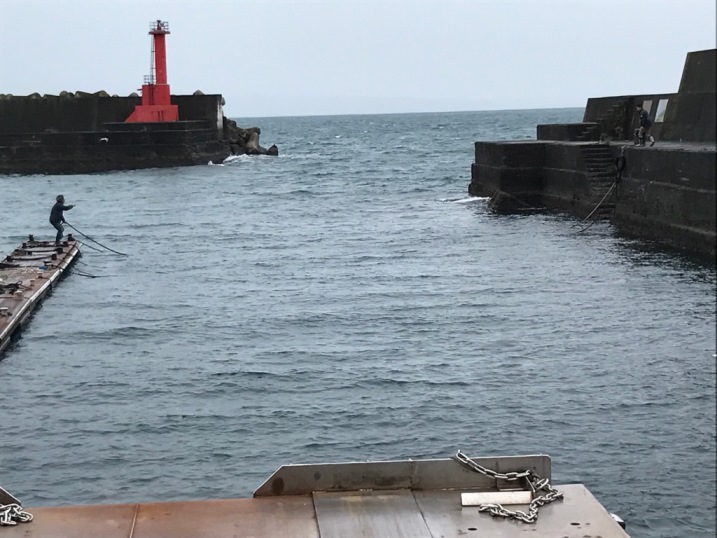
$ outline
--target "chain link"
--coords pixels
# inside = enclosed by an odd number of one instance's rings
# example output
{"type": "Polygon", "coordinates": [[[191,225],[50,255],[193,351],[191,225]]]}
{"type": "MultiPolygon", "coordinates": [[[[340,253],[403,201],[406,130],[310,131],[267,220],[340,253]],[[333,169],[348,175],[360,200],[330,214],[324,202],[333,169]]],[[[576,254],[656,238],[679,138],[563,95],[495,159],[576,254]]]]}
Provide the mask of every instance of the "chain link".
{"type": "Polygon", "coordinates": [[[4,505],[0,504],[0,526],[13,526],[19,523],[27,523],[33,520],[33,515],[23,510],[21,505],[15,503],[4,505]]]}
{"type": "Polygon", "coordinates": [[[547,478],[542,478],[530,470],[518,472],[499,473],[480,465],[459,451],[452,458],[463,466],[483,475],[497,480],[516,481],[524,478],[530,487],[534,497],[528,507],[527,513],[519,510],[510,511],[499,504],[483,504],[478,506],[478,512],[488,512],[491,516],[516,519],[528,523],[533,523],[537,522],[539,508],[556,500],[563,498],[563,493],[551,486],[547,478]],[[537,494],[542,491],[546,492],[542,495],[537,494]]]}

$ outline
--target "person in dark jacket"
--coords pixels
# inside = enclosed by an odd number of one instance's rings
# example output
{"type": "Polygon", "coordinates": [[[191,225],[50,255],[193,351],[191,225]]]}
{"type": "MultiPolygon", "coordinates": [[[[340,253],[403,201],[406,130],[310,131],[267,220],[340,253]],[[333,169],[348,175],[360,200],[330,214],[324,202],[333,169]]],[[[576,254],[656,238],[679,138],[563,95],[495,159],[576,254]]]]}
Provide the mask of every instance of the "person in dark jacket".
{"type": "Polygon", "coordinates": [[[65,199],[63,195],[58,195],[56,198],[56,202],[51,211],[49,221],[57,231],[55,242],[57,245],[61,242],[64,232],[64,228],[62,225],[65,221],[63,213],[65,211],[71,210],[75,205],[64,205],[65,199]]]}
{"type": "Polygon", "coordinates": [[[647,137],[650,141],[650,146],[654,146],[655,142],[654,138],[650,133],[652,123],[649,117],[649,113],[643,108],[641,104],[636,105],[636,109],[639,115],[639,129],[635,129],[636,141],[635,145],[645,146],[645,138],[647,137]]]}

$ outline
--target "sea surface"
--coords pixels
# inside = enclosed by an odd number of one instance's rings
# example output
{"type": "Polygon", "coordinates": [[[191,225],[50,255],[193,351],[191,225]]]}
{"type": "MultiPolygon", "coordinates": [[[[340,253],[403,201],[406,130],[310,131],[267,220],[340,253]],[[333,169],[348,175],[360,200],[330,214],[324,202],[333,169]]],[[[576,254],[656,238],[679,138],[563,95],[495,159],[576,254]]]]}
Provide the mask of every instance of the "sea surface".
{"type": "Polygon", "coordinates": [[[606,508],[625,519],[632,537],[666,538],[715,536],[715,370],[716,270],[713,264],[622,236],[606,222],[576,234],[578,219],[553,212],[507,216],[491,214],[484,199],[467,196],[475,140],[534,139],[536,124],[581,121],[583,109],[238,119],[239,126],[260,126],[262,145],[278,144],[280,157],[240,157],[221,165],[70,176],[0,177],[2,229],[0,254],[8,252],[28,235],[49,239],[55,234],[46,219],[58,193],[77,206],[65,216],[77,230],[128,257],[86,247],[78,272],[66,278],[36,314],[25,334],[0,362],[0,484],[31,506],[246,497],[282,464],[449,457],[459,449],[473,456],[545,453],[552,457],[555,483],[584,483],[606,508]]]}

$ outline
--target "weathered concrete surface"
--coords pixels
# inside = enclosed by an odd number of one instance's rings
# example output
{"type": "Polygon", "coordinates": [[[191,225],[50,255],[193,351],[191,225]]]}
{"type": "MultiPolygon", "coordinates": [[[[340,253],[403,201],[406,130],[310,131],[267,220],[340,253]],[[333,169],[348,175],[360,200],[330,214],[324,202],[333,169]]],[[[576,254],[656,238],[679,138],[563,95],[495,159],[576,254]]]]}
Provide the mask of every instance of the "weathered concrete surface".
{"type": "Polygon", "coordinates": [[[520,142],[479,142],[475,144],[476,160],[471,169],[470,194],[492,197],[491,207],[499,211],[512,212],[543,207],[568,212],[583,219],[599,204],[616,178],[614,162],[623,146],[626,162],[621,181],[601,206],[609,209],[595,216],[608,217],[621,230],[631,235],[651,239],[670,246],[713,257],[715,253],[716,208],[715,143],[661,143],[653,147],[637,147],[626,142],[622,145],[579,142],[524,141],[520,142]]]}
{"type": "Polygon", "coordinates": [[[470,194],[478,196],[490,196],[493,209],[503,212],[531,210],[542,206],[542,187],[545,144],[535,142],[506,142],[502,143],[478,142],[475,145],[475,162],[472,166],[472,179],[469,189],[470,194]]]}
{"type": "Polygon", "coordinates": [[[88,173],[115,170],[125,170],[158,167],[206,164],[210,161],[219,162],[231,154],[228,142],[219,137],[217,130],[210,125],[204,125],[200,122],[178,122],[163,124],[139,124],[107,123],[105,131],[49,133],[14,135],[0,135],[0,173],[42,174],[88,173]]]}
{"type": "Polygon", "coordinates": [[[627,166],[617,190],[615,212],[612,221],[619,229],[631,235],[648,238],[678,248],[715,257],[717,224],[716,217],[716,186],[715,171],[717,167],[715,144],[685,143],[671,143],[665,142],[652,148],[628,147],[625,152],[627,166]]]}
{"type": "Polygon", "coordinates": [[[564,124],[542,124],[537,126],[537,140],[566,141],[579,141],[581,137],[587,134],[594,128],[598,126],[598,122],[582,122],[584,123],[564,124]]]}
{"type": "MultiPolygon", "coordinates": [[[[91,94],[76,92],[82,96],[49,96],[35,98],[28,96],[14,96],[0,95],[0,134],[9,135],[28,134],[48,132],[70,132],[101,131],[105,122],[123,122],[141,102],[141,98],[137,96],[119,97],[103,97],[104,91],[91,94]]],[[[171,95],[171,103],[179,107],[180,121],[208,121],[218,131],[222,131],[222,96],[217,94],[196,96],[178,95],[171,95]]]]}
{"type": "Polygon", "coordinates": [[[475,161],[472,165],[469,194],[492,197],[491,206],[499,211],[517,211],[541,206],[566,211],[582,218],[594,213],[593,218],[608,218],[624,232],[711,257],[715,256],[716,205],[715,188],[717,181],[716,153],[715,68],[717,49],[688,53],[678,93],[592,98],[588,100],[582,124],[537,125],[537,141],[517,142],[478,142],[475,146],[475,161]],[[658,141],[656,146],[633,146],[633,130],[638,126],[637,104],[644,107],[653,123],[652,134],[658,141]],[[624,147],[625,167],[618,183],[616,161],[620,154],[624,147]]]}
{"type": "Polygon", "coordinates": [[[259,144],[259,128],[242,129],[222,115],[222,95],[209,95],[171,96],[172,104],[178,105],[180,121],[154,124],[123,122],[141,100],[138,96],[110,97],[104,91],[93,94],[64,92],[59,96],[15,96],[0,95],[0,174],[61,174],[193,165],[220,162],[230,155],[249,154],[278,155],[275,145],[270,152],[259,144]]]}
{"type": "Polygon", "coordinates": [[[678,142],[685,141],[714,142],[716,137],[717,125],[717,100],[716,89],[717,49],[712,49],[688,53],[678,93],[668,106],[665,114],[664,129],[660,139],[678,142]]]}
{"type": "MultiPolygon", "coordinates": [[[[468,191],[474,195],[491,197],[493,209],[507,212],[548,208],[569,211],[577,215],[587,215],[598,203],[607,189],[601,175],[597,178],[591,175],[585,160],[583,148],[590,149],[597,145],[593,143],[567,143],[532,141],[515,142],[479,142],[475,143],[476,161],[472,166],[472,180],[468,191]]],[[[610,176],[612,184],[612,156],[605,160],[602,172],[610,176]]]]}

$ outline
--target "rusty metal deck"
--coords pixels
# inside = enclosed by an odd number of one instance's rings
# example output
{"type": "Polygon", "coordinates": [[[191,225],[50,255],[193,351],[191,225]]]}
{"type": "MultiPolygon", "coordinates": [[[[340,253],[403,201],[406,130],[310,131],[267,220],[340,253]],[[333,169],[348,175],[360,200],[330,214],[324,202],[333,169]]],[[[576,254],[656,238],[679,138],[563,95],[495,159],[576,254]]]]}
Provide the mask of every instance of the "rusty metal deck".
{"type": "MultiPolygon", "coordinates": [[[[511,538],[521,536],[536,538],[628,538],[626,532],[582,484],[555,486],[564,494],[564,498],[542,507],[537,522],[532,524],[492,517],[474,507],[461,506],[461,492],[495,490],[496,481],[465,469],[452,460],[436,460],[283,466],[256,491],[253,498],[239,499],[39,508],[26,507],[34,516],[34,521],[0,529],[3,538],[270,538],[406,538],[473,537],[511,538]]],[[[487,458],[475,460],[504,472],[527,469],[550,471],[550,459],[546,456],[525,456],[509,458],[487,458]]]]}
{"type": "Polygon", "coordinates": [[[80,255],[80,243],[74,240],[71,235],[61,245],[56,247],[53,241],[35,241],[32,236],[10,254],[0,261],[0,356],[16,337],[28,321],[33,311],[52,290],[72,264],[80,255]]]}

